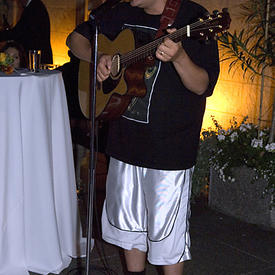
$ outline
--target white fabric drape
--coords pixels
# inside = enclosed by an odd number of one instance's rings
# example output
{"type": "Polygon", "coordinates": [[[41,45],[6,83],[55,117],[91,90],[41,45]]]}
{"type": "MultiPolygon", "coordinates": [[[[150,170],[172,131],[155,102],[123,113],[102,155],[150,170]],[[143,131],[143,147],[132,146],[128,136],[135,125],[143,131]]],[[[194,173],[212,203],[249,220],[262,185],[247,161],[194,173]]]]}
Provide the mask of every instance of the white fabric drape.
{"type": "Polygon", "coordinates": [[[19,76],[0,76],[0,275],[27,275],[29,270],[40,274],[58,273],[68,266],[72,257],[83,255],[84,241],[81,236],[77,207],[77,202],[72,148],[66,98],[62,77],[60,72],[49,72],[19,76]]]}

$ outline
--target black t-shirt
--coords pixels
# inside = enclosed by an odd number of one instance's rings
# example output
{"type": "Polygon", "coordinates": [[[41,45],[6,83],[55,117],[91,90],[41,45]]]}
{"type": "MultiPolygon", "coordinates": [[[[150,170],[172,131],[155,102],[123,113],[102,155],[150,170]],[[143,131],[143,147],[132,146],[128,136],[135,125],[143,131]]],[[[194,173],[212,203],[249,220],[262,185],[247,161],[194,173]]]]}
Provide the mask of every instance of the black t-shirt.
{"type": "MultiPolygon", "coordinates": [[[[175,170],[188,169],[195,164],[203,116],[205,109],[206,97],[211,95],[217,80],[219,72],[219,65],[217,45],[213,39],[206,43],[186,37],[182,42],[186,51],[195,64],[205,69],[208,73],[210,81],[208,89],[200,96],[188,90],[182,83],[179,76],[171,62],[166,63],[158,61],[146,71],[144,78],[147,88],[147,95],[142,98],[134,98],[125,112],[120,118],[110,122],[107,152],[110,156],[130,164],[143,167],[166,170],[175,170]]],[[[131,7],[128,3],[123,3],[99,16],[99,31],[112,40],[124,29],[131,29],[134,34],[137,47],[150,41],[154,38],[159,27],[160,15],[150,15],[145,13],[143,9],[131,7]]],[[[189,0],[183,1],[173,27],[178,29],[196,21],[206,12],[204,8],[189,0]]],[[[79,26],[76,31],[90,39],[92,36],[93,24],[89,22],[79,26]]]]}

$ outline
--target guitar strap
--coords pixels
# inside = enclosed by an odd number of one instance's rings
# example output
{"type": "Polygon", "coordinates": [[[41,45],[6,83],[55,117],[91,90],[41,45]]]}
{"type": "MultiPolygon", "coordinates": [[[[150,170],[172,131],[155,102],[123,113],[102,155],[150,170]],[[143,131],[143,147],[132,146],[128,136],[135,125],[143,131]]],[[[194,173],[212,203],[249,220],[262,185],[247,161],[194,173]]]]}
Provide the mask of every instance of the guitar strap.
{"type": "Polygon", "coordinates": [[[181,4],[181,0],[167,0],[164,10],[161,16],[160,22],[160,26],[156,35],[156,39],[157,38],[167,33],[164,31],[170,26],[173,24],[179,10],[180,4],[181,4]]]}

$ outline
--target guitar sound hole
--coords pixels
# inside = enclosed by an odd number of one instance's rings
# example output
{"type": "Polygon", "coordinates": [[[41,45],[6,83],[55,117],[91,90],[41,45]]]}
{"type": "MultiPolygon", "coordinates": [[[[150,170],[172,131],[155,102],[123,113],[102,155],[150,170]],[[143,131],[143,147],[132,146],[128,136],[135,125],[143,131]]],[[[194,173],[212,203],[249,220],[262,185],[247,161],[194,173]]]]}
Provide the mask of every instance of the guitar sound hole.
{"type": "Polygon", "coordinates": [[[117,54],[113,56],[112,61],[111,68],[111,72],[110,74],[113,79],[115,79],[120,76],[119,75],[121,71],[120,64],[120,56],[121,55],[117,54]]]}

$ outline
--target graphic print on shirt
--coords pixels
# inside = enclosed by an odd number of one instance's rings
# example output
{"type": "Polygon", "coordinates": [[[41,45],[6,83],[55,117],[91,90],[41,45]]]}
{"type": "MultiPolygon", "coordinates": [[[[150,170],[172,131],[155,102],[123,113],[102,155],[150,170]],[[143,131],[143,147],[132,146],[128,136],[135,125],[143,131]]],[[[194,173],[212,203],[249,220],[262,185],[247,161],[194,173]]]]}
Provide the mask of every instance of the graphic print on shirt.
{"type": "MultiPolygon", "coordinates": [[[[133,98],[126,111],[124,112],[123,117],[130,120],[133,120],[140,123],[149,123],[149,119],[150,107],[151,100],[154,89],[154,85],[157,79],[161,67],[161,63],[157,58],[153,67],[148,67],[146,71],[144,76],[144,80],[146,87],[147,91],[146,95],[142,98],[138,97],[133,97],[133,98]]],[[[148,43],[154,39],[156,31],[156,29],[151,28],[142,26],[130,25],[124,25],[133,31],[136,45],[135,46],[136,48],[148,43]]]]}

